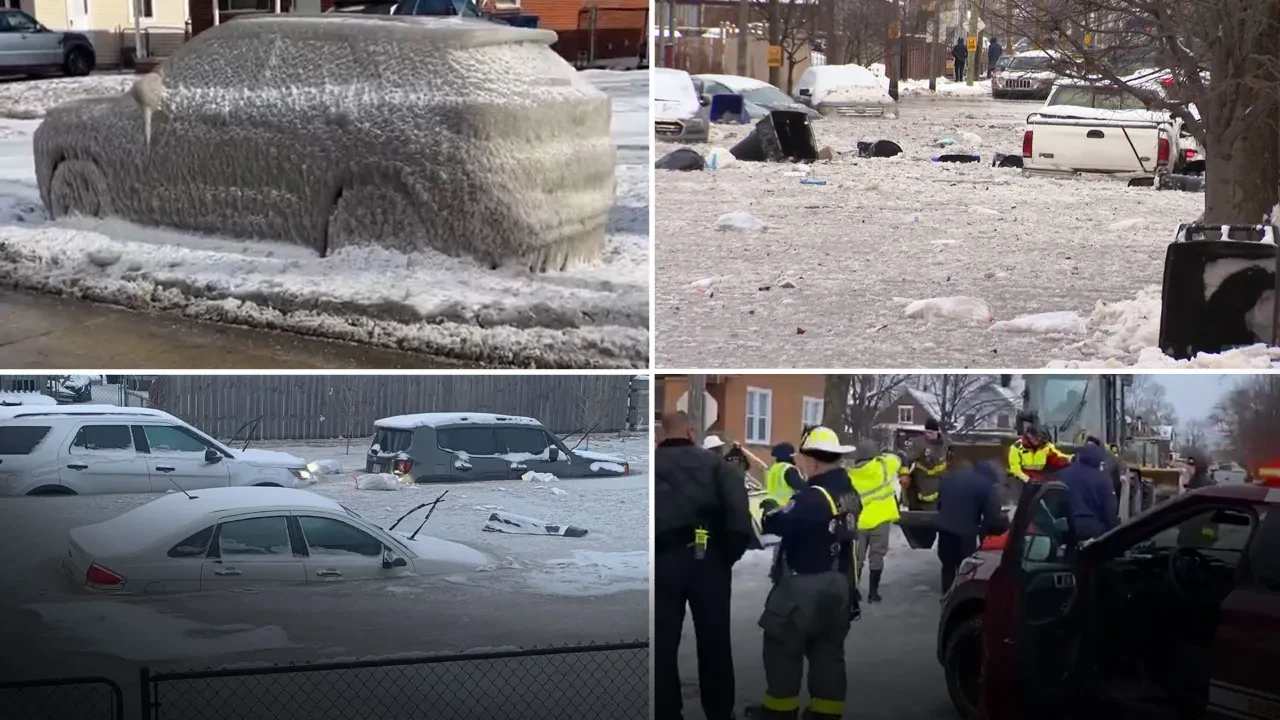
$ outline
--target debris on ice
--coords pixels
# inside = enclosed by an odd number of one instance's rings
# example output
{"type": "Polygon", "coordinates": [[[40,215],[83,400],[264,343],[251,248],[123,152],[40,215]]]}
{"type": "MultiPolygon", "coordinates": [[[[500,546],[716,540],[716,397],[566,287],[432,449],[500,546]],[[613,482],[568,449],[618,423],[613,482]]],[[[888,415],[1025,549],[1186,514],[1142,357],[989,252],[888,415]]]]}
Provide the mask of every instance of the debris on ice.
{"type": "Polygon", "coordinates": [[[1010,320],[998,321],[992,324],[990,329],[996,331],[1027,333],[1083,335],[1087,333],[1087,325],[1084,317],[1073,311],[1055,311],[1043,313],[1020,316],[1010,320]]]}
{"type": "Polygon", "coordinates": [[[739,231],[750,232],[763,230],[766,226],[763,222],[749,213],[742,211],[737,211],[722,215],[715,221],[715,229],[722,231],[739,231]]]}
{"type": "Polygon", "coordinates": [[[355,478],[357,490],[382,491],[397,491],[400,485],[395,475],[388,473],[374,473],[372,474],[363,474],[359,475],[355,478]]]}
{"type": "Polygon", "coordinates": [[[1145,218],[1140,217],[1122,220],[1109,225],[1109,229],[1113,231],[1129,231],[1145,229],[1149,225],[1149,221],[1145,218]]]}
{"type": "Polygon", "coordinates": [[[989,323],[994,319],[987,304],[981,299],[965,296],[954,296],[917,300],[907,305],[903,312],[904,317],[929,321],[937,319],[953,319],[989,323]]]}

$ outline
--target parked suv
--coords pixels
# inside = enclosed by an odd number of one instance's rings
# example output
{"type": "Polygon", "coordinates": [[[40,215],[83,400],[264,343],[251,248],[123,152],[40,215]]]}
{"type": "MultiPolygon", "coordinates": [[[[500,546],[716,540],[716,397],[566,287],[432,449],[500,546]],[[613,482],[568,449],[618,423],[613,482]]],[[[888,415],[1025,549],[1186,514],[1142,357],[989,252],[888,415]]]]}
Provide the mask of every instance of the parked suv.
{"type": "Polygon", "coordinates": [[[480,413],[426,413],[385,418],[375,421],[375,435],[366,458],[366,473],[394,473],[418,483],[482,480],[503,480],[518,479],[528,472],[549,473],[558,477],[619,476],[629,474],[629,463],[617,457],[569,448],[534,418],[480,413]]]}
{"type": "Polygon", "coordinates": [[[1005,550],[978,553],[965,561],[945,600],[938,631],[938,654],[953,702],[965,720],[1021,720],[1025,718],[1200,718],[1211,720],[1263,715],[1280,700],[1280,677],[1273,671],[1280,662],[1280,490],[1244,485],[1204,488],[1161,504],[1091,542],[1078,544],[1065,485],[1051,481],[1024,489],[1005,550]]]}
{"type": "Polygon", "coordinates": [[[284,453],[260,450],[233,450],[168,413],[153,409],[98,405],[50,406],[0,406],[0,495],[53,495],[160,492],[229,486],[267,486],[293,487],[298,479],[310,477],[303,460],[284,453]]]}
{"type": "Polygon", "coordinates": [[[80,33],[49,30],[25,12],[15,9],[0,8],[0,74],[15,74],[22,73],[39,74],[52,72],[75,76],[88,75],[96,67],[96,53],[88,37],[80,33]]]}

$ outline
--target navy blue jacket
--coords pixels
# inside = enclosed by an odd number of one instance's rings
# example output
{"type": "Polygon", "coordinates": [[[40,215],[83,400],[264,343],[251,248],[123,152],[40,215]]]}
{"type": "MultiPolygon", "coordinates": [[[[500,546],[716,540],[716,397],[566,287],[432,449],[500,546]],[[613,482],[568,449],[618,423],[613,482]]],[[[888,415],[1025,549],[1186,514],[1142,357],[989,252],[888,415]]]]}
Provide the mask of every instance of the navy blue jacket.
{"type": "Polygon", "coordinates": [[[1008,529],[1008,520],[1001,505],[998,489],[999,478],[991,467],[983,463],[977,467],[949,472],[940,480],[937,523],[939,529],[959,536],[975,538],[983,534],[999,535],[1008,529]]]}
{"type": "Polygon", "coordinates": [[[1102,448],[1087,443],[1075,455],[1071,464],[1057,473],[1053,479],[1066,485],[1078,541],[1096,538],[1119,524],[1117,502],[1112,481],[1101,469],[1107,454],[1102,448]]]}
{"type": "Polygon", "coordinates": [[[837,569],[847,574],[851,566],[852,550],[851,543],[841,543],[837,554],[832,552],[837,538],[829,529],[833,516],[827,498],[815,486],[820,486],[826,489],[837,504],[841,496],[852,492],[852,486],[846,471],[842,467],[813,476],[805,488],[796,492],[786,506],[764,518],[762,524],[763,532],[781,537],[780,547],[788,568],[798,574],[816,574],[837,569]]]}

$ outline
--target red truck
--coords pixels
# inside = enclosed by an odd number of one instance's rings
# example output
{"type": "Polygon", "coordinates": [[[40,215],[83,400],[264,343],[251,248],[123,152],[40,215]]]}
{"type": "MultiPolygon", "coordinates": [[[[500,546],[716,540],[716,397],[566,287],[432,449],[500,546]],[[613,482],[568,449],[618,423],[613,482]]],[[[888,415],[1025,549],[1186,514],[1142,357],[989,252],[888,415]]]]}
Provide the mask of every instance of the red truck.
{"type": "Polygon", "coordinates": [[[1024,488],[1006,547],[1001,551],[980,551],[965,562],[945,599],[938,630],[937,659],[943,665],[951,699],[965,720],[1075,719],[1079,718],[1223,720],[1280,718],[1280,489],[1251,485],[1218,486],[1190,492],[1143,513],[1093,541],[1077,543],[1064,485],[1049,482],[1024,488]]]}

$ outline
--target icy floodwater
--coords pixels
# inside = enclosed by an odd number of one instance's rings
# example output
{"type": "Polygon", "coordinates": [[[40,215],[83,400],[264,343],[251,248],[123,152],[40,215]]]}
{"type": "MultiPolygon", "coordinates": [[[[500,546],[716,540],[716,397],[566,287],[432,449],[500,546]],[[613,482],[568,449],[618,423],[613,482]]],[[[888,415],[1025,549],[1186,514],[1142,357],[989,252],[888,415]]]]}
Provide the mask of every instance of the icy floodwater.
{"type": "Polygon", "coordinates": [[[70,219],[49,223],[40,200],[34,174],[31,137],[46,109],[66,100],[120,92],[135,76],[110,75],[0,84],[0,138],[0,273],[21,289],[80,297],[138,310],[161,311],[192,318],[285,331],[501,365],[565,367],[640,367],[648,365],[649,267],[648,209],[649,205],[648,98],[647,72],[586,71],[583,76],[609,95],[613,104],[612,135],[617,148],[616,194],[603,261],[593,266],[536,276],[513,269],[494,271],[468,260],[431,253],[411,254],[356,248],[323,259],[300,247],[204,236],[134,225],[117,219],[70,219]]]}
{"type": "MultiPolygon", "coordinates": [[[[993,153],[1019,154],[1025,118],[1037,105],[974,99],[906,100],[899,120],[843,119],[814,122],[818,142],[840,153],[835,162],[804,166],[733,162],[714,172],[658,172],[655,203],[656,293],[655,318],[657,363],[673,367],[1079,367],[1099,365],[1266,367],[1280,359],[1280,351],[1255,348],[1178,364],[1156,350],[1164,253],[1179,223],[1195,219],[1202,210],[1203,195],[1132,188],[1114,180],[1024,178],[1019,171],[991,168],[993,153]],[[888,138],[903,146],[904,155],[891,159],[857,159],[856,142],[888,138]],[[929,162],[943,152],[980,154],[982,163],[960,165],[929,162]],[[915,301],[930,301],[936,312],[908,312],[915,301]],[[936,146],[944,138],[957,143],[944,151],[936,146]],[[809,176],[826,184],[801,184],[809,176]]],[[[749,129],[721,126],[704,150],[732,147],[749,129]]],[[[658,156],[678,147],[660,142],[658,156]]]]}

